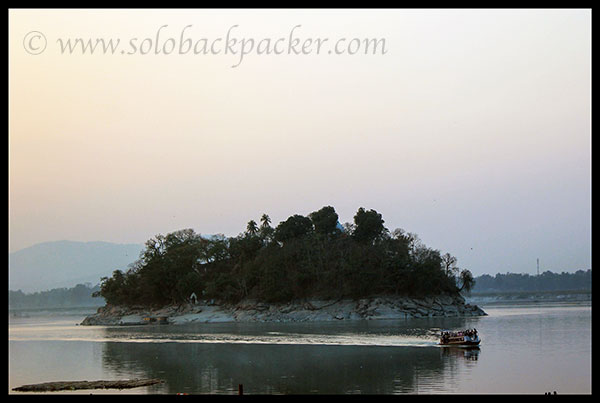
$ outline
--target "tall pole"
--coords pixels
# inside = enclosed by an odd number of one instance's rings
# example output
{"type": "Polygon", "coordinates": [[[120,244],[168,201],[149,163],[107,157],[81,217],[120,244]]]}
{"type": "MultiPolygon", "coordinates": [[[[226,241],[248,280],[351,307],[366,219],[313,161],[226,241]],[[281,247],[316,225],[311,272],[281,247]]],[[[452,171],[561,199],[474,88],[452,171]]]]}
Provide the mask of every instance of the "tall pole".
{"type": "Polygon", "coordinates": [[[537,274],[535,282],[536,287],[536,291],[539,291],[539,258],[537,258],[537,274]]]}

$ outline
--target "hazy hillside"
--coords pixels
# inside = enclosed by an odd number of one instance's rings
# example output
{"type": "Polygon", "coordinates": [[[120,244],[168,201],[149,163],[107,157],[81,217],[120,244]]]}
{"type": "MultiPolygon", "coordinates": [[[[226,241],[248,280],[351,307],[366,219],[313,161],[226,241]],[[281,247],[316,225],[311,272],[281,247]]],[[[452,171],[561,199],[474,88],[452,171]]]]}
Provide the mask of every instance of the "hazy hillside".
{"type": "Polygon", "coordinates": [[[94,285],[98,284],[102,276],[110,276],[115,269],[126,270],[128,265],[138,259],[140,251],[145,247],[141,244],[119,244],[104,242],[55,241],[37,244],[9,254],[9,290],[28,292],[44,291],[56,288],[71,287],[88,282],[94,285]]]}

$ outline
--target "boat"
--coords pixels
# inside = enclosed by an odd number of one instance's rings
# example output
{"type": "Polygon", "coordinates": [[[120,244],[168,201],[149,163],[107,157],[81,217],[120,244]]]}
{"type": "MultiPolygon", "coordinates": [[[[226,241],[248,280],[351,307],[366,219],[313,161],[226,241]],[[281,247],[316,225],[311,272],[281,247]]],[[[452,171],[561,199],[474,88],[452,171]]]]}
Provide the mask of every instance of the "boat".
{"type": "Polygon", "coordinates": [[[442,330],[439,344],[446,346],[478,346],[481,340],[480,339],[476,329],[468,329],[463,331],[453,332],[445,330],[442,330]]]}

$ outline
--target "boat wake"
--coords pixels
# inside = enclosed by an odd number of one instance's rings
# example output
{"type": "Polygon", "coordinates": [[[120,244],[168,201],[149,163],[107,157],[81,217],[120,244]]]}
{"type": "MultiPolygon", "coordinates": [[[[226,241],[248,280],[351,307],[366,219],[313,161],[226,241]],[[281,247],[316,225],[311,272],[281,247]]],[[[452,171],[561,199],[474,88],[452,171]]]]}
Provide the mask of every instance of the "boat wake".
{"type": "Polygon", "coordinates": [[[212,326],[205,329],[195,326],[182,327],[158,326],[101,327],[73,326],[69,323],[57,322],[57,323],[27,326],[13,326],[9,328],[9,341],[63,341],[137,343],[194,343],[217,344],[250,344],[358,346],[399,347],[438,347],[439,338],[435,329],[423,333],[409,328],[406,333],[397,329],[381,331],[341,331],[331,332],[326,330],[322,333],[317,329],[306,332],[267,329],[258,332],[256,328],[244,329],[238,328],[217,330],[212,326]]]}
{"type": "Polygon", "coordinates": [[[414,336],[402,335],[354,333],[338,334],[317,334],[270,332],[262,334],[207,333],[174,333],[170,332],[160,333],[119,332],[111,333],[96,332],[84,334],[62,333],[58,332],[54,334],[45,334],[13,335],[9,340],[31,340],[107,342],[140,343],[195,343],[218,344],[260,344],[283,345],[320,345],[343,346],[369,346],[392,347],[434,347],[438,345],[438,340],[429,336],[414,336]]]}

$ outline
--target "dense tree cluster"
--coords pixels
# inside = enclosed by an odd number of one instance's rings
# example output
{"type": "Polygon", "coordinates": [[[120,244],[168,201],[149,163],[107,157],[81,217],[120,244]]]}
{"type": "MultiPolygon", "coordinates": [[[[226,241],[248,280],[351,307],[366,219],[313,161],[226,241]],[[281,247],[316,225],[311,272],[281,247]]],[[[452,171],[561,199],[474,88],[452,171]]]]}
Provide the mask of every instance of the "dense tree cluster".
{"type": "Polygon", "coordinates": [[[494,276],[485,274],[476,278],[477,285],[472,292],[524,291],[547,291],[570,290],[591,290],[592,286],[592,273],[590,268],[587,271],[579,270],[574,273],[563,272],[559,274],[548,271],[543,272],[539,276],[526,274],[508,273],[503,274],[499,273],[494,276]]]}
{"type": "Polygon", "coordinates": [[[9,308],[53,308],[98,306],[103,302],[97,298],[93,298],[92,294],[100,290],[99,286],[92,287],[88,284],[79,284],[72,288],[59,288],[46,291],[31,293],[24,293],[20,290],[16,291],[9,290],[9,308]]]}
{"type": "Polygon", "coordinates": [[[414,234],[398,229],[391,232],[385,228],[382,215],[373,210],[358,209],[353,222],[340,225],[334,207],[327,206],[306,216],[294,215],[273,228],[269,217],[265,213],[260,220],[260,227],[254,219],[248,222],[245,232],[230,238],[222,236],[203,237],[189,229],[157,236],[147,241],[139,259],[125,273],[117,269],[110,278],[103,278],[99,294],[111,305],[146,305],[163,306],[187,301],[192,292],[202,299],[216,299],[233,302],[246,298],[252,298],[268,302],[280,302],[309,297],[332,298],[357,298],[381,294],[395,294],[420,296],[444,293],[455,294],[464,289],[468,291],[473,285],[473,278],[468,270],[461,270],[456,267],[456,260],[447,254],[442,257],[439,251],[428,248],[414,234]]]}

